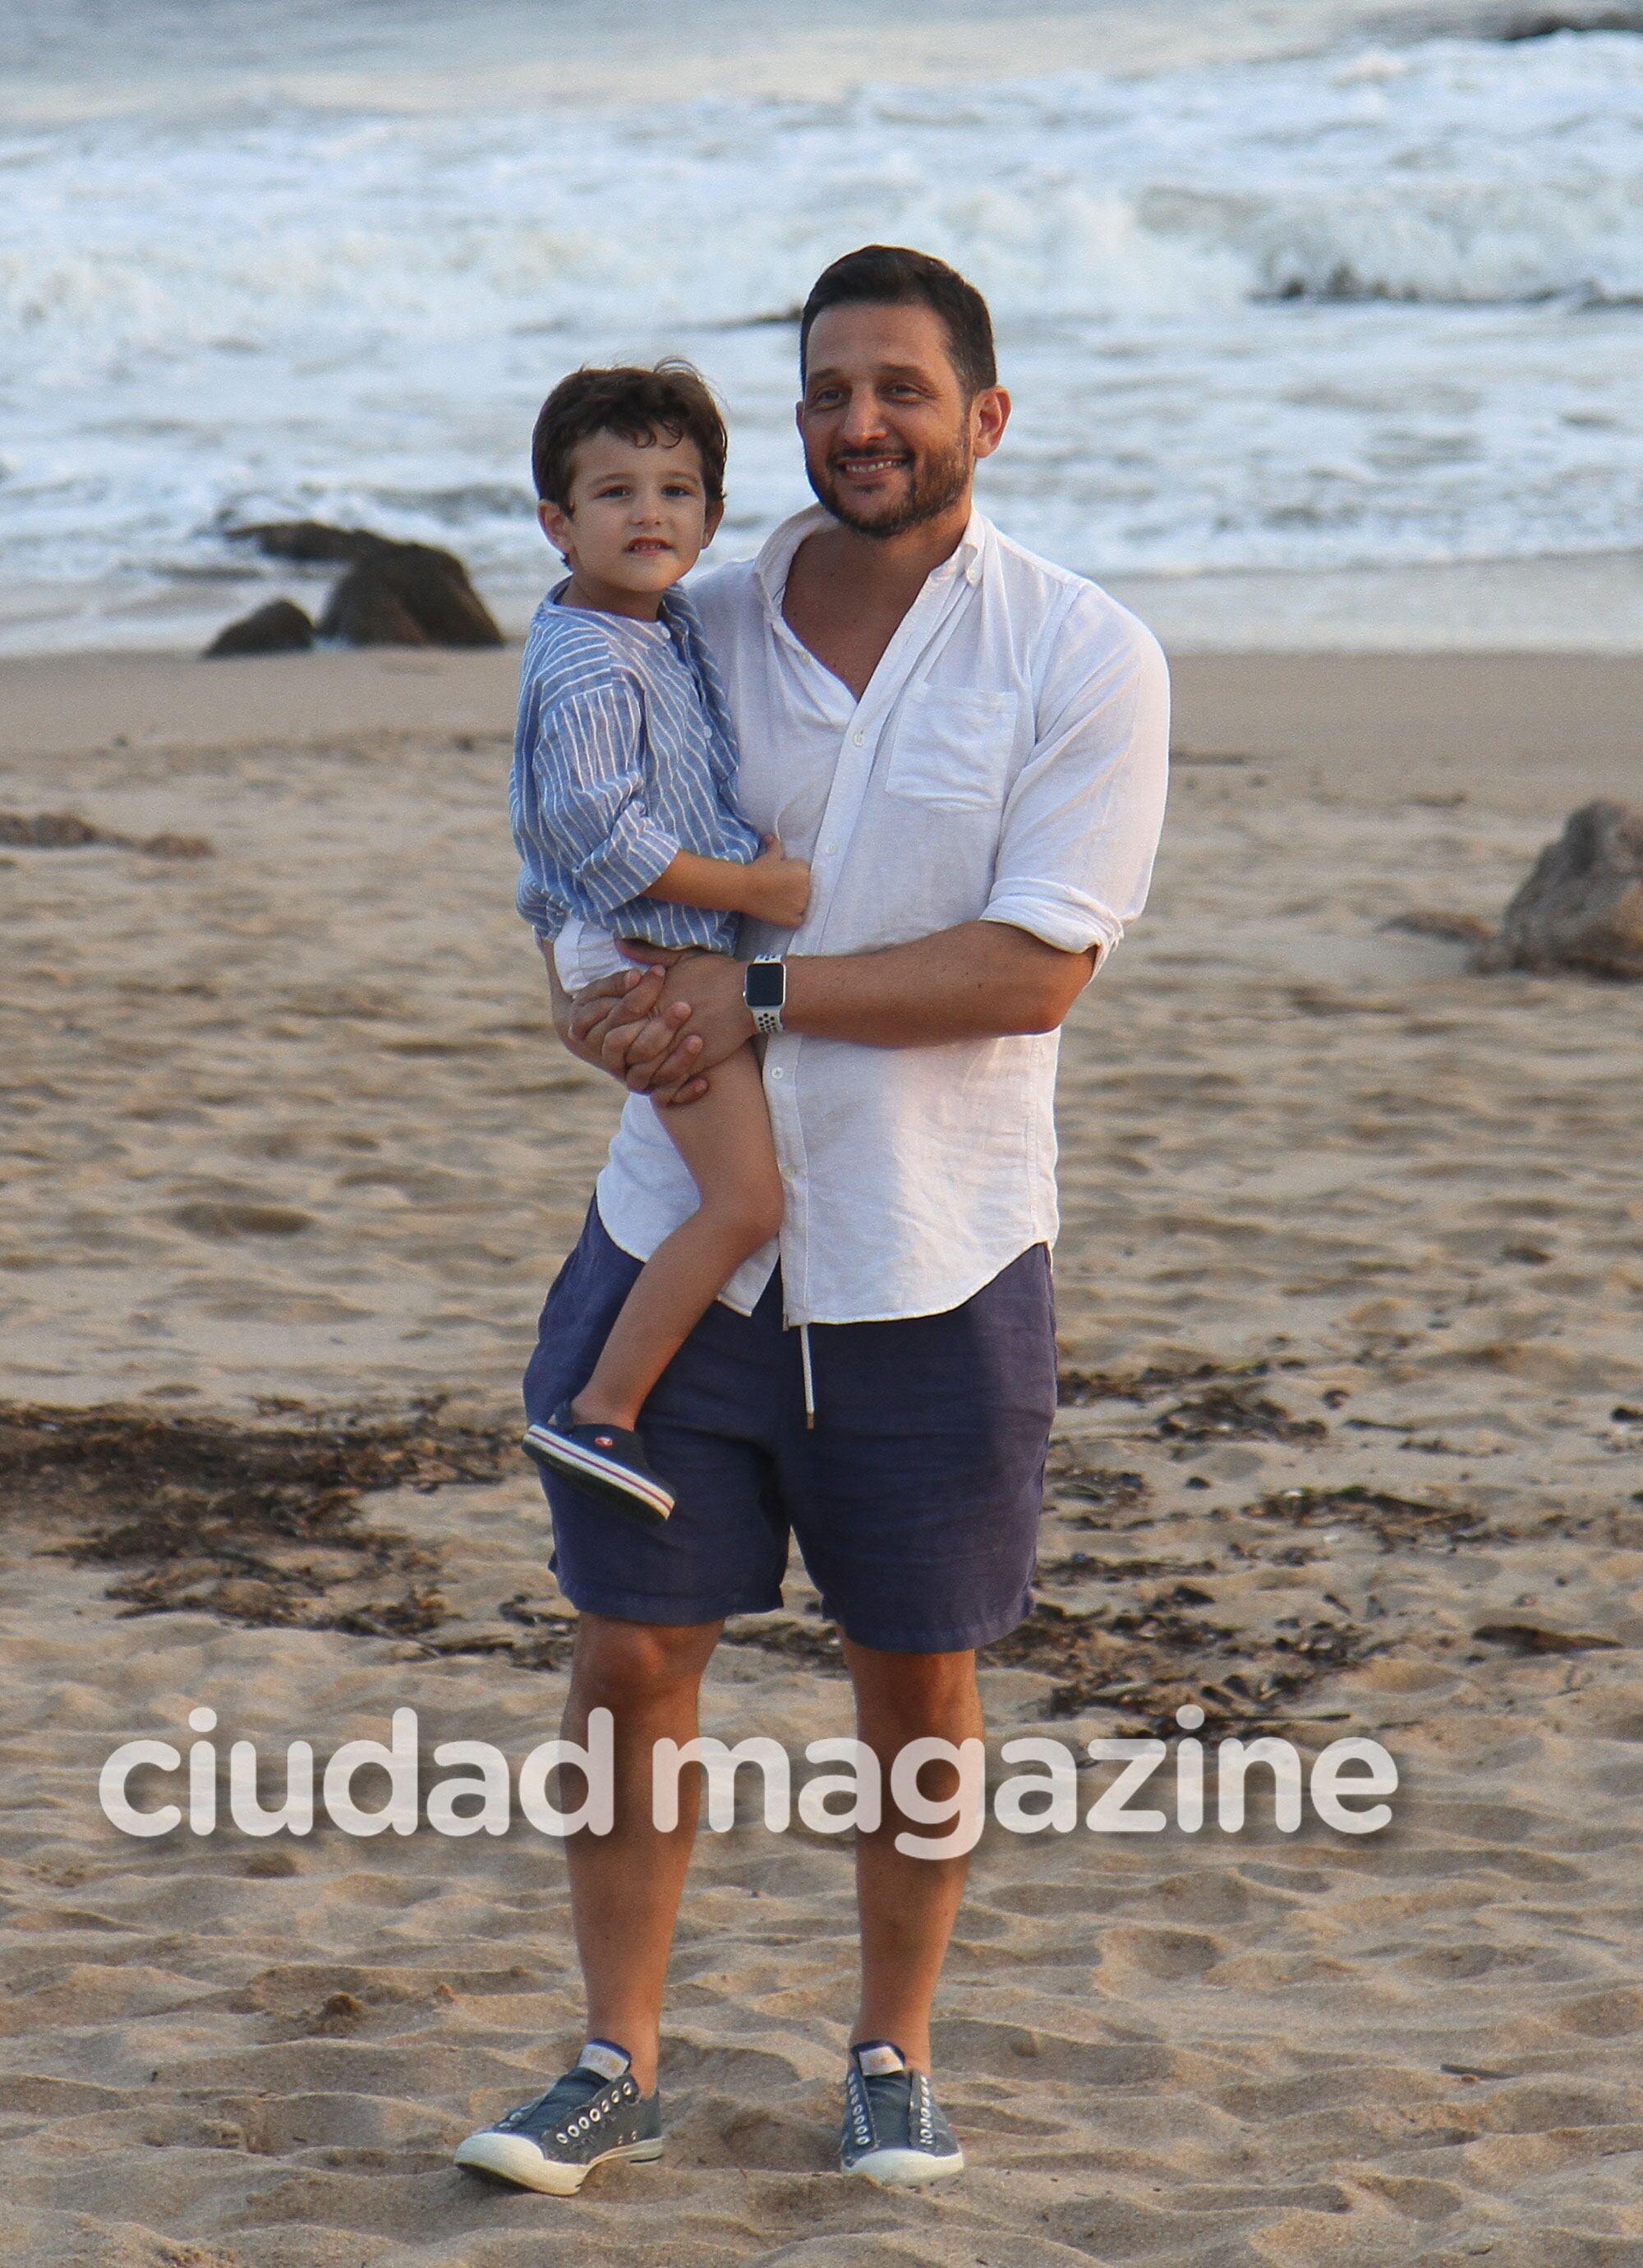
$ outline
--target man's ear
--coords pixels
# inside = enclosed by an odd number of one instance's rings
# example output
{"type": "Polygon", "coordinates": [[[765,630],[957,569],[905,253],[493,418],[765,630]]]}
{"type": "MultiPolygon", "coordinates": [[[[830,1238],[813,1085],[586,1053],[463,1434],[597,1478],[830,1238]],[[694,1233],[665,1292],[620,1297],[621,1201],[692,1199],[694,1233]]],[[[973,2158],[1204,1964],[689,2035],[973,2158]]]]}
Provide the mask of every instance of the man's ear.
{"type": "Polygon", "coordinates": [[[567,561],[574,531],[571,518],[567,512],[550,501],[544,499],[538,503],[537,517],[547,540],[567,561]]]}
{"type": "Polygon", "coordinates": [[[1001,442],[1011,412],[1012,404],[1007,392],[998,387],[981,389],[972,402],[970,415],[971,438],[974,454],[979,460],[994,453],[1001,442]]]}
{"type": "Polygon", "coordinates": [[[721,499],[708,504],[704,516],[703,543],[704,549],[711,543],[722,523],[726,509],[725,500],[721,499]]]}

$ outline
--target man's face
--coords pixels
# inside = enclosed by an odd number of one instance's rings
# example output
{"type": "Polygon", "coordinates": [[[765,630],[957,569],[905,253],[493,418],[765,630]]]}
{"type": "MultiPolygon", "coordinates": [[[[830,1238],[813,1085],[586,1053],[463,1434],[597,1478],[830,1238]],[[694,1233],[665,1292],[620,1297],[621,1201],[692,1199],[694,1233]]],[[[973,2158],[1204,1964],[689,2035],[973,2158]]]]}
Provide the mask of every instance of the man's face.
{"type": "Polygon", "coordinates": [[[807,344],[805,391],[797,410],[808,478],[819,502],[844,525],[867,537],[887,540],[939,518],[968,497],[976,460],[996,448],[1009,411],[1008,397],[994,387],[967,400],[950,357],[947,329],[940,317],[925,306],[845,305],[824,310],[812,326],[807,344]]]}

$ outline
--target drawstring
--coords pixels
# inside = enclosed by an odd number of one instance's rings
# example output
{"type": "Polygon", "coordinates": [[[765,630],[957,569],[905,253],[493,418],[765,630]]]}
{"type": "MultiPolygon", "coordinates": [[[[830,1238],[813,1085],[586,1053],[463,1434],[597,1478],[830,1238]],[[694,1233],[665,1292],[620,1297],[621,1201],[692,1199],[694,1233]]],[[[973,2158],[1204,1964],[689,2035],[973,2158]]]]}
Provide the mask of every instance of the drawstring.
{"type": "Polygon", "coordinates": [[[807,1430],[813,1430],[815,1423],[814,1391],[807,1322],[799,1326],[807,1430]]]}

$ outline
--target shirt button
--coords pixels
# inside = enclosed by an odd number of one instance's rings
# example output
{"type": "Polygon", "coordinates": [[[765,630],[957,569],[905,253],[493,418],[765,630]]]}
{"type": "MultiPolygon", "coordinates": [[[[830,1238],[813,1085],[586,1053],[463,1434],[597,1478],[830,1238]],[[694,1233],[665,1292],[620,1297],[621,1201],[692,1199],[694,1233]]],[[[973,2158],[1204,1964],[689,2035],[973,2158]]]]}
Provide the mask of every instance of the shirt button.
{"type": "Polygon", "coordinates": [[[858,730],[853,735],[854,745],[860,746],[864,744],[866,736],[864,732],[858,730]]]}
{"type": "Polygon", "coordinates": [[[774,1080],[781,1080],[785,1075],[783,1068],[779,1066],[770,1068],[770,1076],[774,1080]]]}

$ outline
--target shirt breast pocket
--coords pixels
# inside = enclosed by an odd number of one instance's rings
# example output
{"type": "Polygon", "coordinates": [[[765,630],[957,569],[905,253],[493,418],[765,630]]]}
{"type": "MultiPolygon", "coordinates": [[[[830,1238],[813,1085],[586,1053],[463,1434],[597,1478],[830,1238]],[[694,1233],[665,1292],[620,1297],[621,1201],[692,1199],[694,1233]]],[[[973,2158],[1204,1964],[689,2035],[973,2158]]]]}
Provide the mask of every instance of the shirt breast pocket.
{"type": "Polygon", "coordinates": [[[1015,692],[920,691],[909,694],[895,725],[884,784],[888,794],[934,808],[953,811],[997,812],[1002,801],[1019,719],[1020,698],[1015,692]]]}

